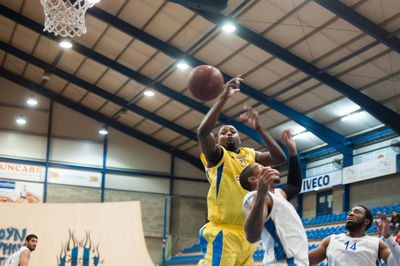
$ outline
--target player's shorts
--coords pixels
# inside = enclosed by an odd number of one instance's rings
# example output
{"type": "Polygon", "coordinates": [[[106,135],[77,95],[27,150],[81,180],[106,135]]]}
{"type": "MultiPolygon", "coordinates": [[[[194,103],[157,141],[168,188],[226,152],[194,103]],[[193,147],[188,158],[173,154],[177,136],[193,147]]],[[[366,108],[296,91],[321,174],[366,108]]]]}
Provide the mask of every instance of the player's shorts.
{"type": "Polygon", "coordinates": [[[241,265],[248,266],[253,266],[253,261],[254,245],[249,243],[246,238],[243,226],[233,225],[217,225],[210,222],[203,226],[200,231],[200,244],[205,258],[199,261],[198,265],[211,266],[237,266],[241,265]]]}

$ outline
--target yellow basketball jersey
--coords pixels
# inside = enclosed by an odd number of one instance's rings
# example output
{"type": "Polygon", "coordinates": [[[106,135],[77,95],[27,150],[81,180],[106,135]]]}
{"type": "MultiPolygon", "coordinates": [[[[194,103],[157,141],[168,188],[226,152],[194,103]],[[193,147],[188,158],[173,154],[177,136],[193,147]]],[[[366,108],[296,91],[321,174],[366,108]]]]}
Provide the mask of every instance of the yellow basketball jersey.
{"type": "Polygon", "coordinates": [[[210,186],[207,198],[208,216],[209,221],[216,224],[244,225],[245,216],[243,212],[242,203],[244,196],[249,192],[242,188],[238,179],[239,176],[243,168],[250,164],[255,162],[255,153],[254,149],[246,148],[240,148],[238,152],[228,151],[223,147],[221,146],[223,150],[223,156],[219,163],[215,167],[208,168],[204,154],[201,152],[201,159],[206,171],[206,175],[210,183],[210,186]]]}

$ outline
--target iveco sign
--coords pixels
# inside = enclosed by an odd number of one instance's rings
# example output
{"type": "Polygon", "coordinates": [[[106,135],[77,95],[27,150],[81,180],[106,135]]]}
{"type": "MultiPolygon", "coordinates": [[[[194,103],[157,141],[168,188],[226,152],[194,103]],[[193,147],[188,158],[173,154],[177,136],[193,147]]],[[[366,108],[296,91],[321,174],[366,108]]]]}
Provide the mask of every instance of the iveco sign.
{"type": "Polygon", "coordinates": [[[303,179],[301,193],[317,190],[342,184],[342,171],[340,170],[316,176],[310,177],[303,179]]]}

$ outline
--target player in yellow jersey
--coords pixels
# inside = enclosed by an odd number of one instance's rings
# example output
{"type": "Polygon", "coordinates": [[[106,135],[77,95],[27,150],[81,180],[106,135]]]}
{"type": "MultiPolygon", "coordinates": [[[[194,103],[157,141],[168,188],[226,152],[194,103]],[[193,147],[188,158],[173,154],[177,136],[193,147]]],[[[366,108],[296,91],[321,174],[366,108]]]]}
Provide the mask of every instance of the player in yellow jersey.
{"type": "Polygon", "coordinates": [[[252,255],[254,251],[253,245],[248,242],[243,228],[245,217],[242,206],[243,199],[247,191],[242,188],[237,178],[244,167],[255,162],[268,166],[280,164],[286,161],[286,156],[280,147],[270,135],[262,129],[258,122],[258,114],[255,110],[245,107],[246,112],[240,117],[250,123],[262,138],[268,147],[269,152],[258,152],[250,148],[240,148],[241,141],[237,131],[232,125],[224,125],[220,129],[216,140],[212,132],[225,103],[233,95],[239,91],[239,85],[242,80],[239,75],[226,84],[224,90],[202,121],[198,129],[198,136],[201,152],[201,159],[205,167],[207,177],[210,183],[210,187],[207,198],[208,216],[209,221],[200,231],[200,244],[205,256],[198,265],[214,266],[253,265],[252,255]]]}

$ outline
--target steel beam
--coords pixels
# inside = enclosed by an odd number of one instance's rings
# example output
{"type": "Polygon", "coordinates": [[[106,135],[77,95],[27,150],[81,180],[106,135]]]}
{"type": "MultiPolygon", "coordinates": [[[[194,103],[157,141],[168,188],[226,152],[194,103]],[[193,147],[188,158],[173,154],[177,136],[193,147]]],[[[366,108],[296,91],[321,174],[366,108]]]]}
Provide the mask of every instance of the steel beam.
{"type": "MultiPolygon", "coordinates": [[[[73,49],[79,53],[124,75],[142,84],[147,85],[151,84],[152,88],[172,99],[181,103],[204,114],[208,113],[209,107],[190,98],[160,83],[156,82],[148,77],[125,66],[76,42],[72,41],[73,45],[73,49]]],[[[59,41],[61,38],[56,37],[52,34],[47,32],[43,32],[43,25],[36,22],[10,9],[3,5],[0,5],[0,14],[28,28],[37,33],[45,36],[55,41],[59,41]]],[[[230,124],[236,127],[241,132],[247,135],[256,141],[264,145],[264,142],[255,130],[237,121],[230,118],[222,114],[218,117],[220,122],[226,124],[230,124]]]]}
{"type": "Polygon", "coordinates": [[[202,164],[199,159],[183,151],[175,149],[175,148],[145,134],[131,128],[116,121],[108,121],[108,117],[100,113],[94,111],[54,92],[44,87],[38,89],[39,85],[22,77],[4,69],[0,69],[0,75],[9,80],[50,99],[59,103],[67,107],[83,114],[101,123],[108,122],[108,126],[112,127],[124,133],[162,150],[188,162],[202,170],[204,169],[202,164]]]}
{"type": "MultiPolygon", "coordinates": [[[[309,130],[321,139],[342,153],[347,153],[348,151],[343,143],[347,142],[348,140],[336,132],[308,117],[266,95],[244,83],[241,83],[241,91],[250,97],[267,106],[287,116],[309,130]]],[[[206,63],[190,55],[186,54],[177,48],[169,44],[164,42],[153,36],[118,18],[96,7],[94,7],[88,10],[89,14],[107,23],[131,36],[132,36],[172,57],[176,59],[184,59],[193,67],[206,64],[206,63]]],[[[223,72],[224,80],[230,80],[232,77],[223,72]]]]}
{"type": "MultiPolygon", "coordinates": [[[[363,108],[376,118],[390,127],[400,135],[400,115],[383,105],[352,87],[327,73],[325,73],[315,66],[296,55],[240,24],[236,24],[236,34],[245,40],[285,62],[318,80],[322,83],[328,86],[342,94],[363,108]]],[[[220,24],[227,19],[224,15],[201,11],[192,10],[211,22],[216,24],[220,24]]]]}
{"type": "Polygon", "coordinates": [[[400,53],[400,39],[391,33],[382,28],[367,18],[363,16],[350,7],[341,2],[337,0],[314,0],[314,1],[348,22],[374,38],[387,46],[396,52],[400,53]]]}

